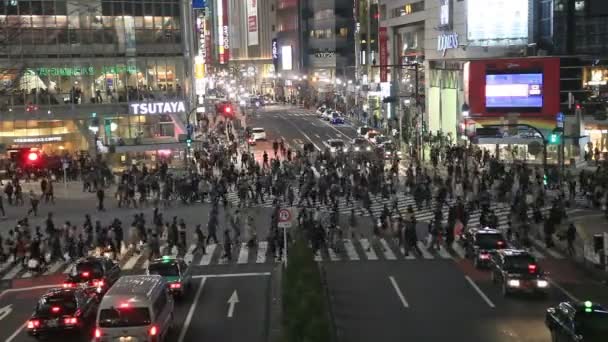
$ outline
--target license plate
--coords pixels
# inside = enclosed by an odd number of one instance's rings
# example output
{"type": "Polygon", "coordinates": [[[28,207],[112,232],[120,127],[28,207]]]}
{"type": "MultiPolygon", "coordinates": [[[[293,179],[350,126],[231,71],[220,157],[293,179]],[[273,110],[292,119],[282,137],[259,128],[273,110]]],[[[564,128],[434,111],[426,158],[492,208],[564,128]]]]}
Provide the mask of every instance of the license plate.
{"type": "Polygon", "coordinates": [[[123,336],[125,337],[120,337],[119,340],[121,342],[136,342],[137,340],[137,339],[130,336],[123,336]]]}
{"type": "Polygon", "coordinates": [[[58,325],[58,319],[51,319],[53,320],[48,320],[46,324],[47,324],[48,327],[57,327],[58,325]]]}

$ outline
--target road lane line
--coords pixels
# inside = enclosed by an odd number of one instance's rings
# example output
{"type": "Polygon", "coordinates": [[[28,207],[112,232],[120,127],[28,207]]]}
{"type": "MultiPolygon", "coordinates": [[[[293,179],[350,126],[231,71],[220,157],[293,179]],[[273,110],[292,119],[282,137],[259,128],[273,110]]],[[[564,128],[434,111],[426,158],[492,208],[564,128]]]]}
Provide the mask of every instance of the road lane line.
{"type": "Polygon", "coordinates": [[[444,246],[440,246],[439,250],[438,248],[438,253],[441,258],[446,259],[452,259],[452,256],[448,253],[446,248],[444,246]]]}
{"type": "Polygon", "coordinates": [[[562,292],[573,301],[576,302],[581,302],[576,296],[572,295],[572,293],[568,291],[558,284],[553,280],[551,278],[547,278],[547,279],[552,286],[556,288],[562,292]]]}
{"type": "Polygon", "coordinates": [[[493,302],[489,299],[477,285],[469,276],[465,276],[465,278],[469,283],[475,290],[480,296],[488,305],[491,308],[495,308],[495,306],[493,302]]]}
{"type": "Polygon", "coordinates": [[[421,241],[417,241],[417,245],[424,259],[434,259],[434,256],[430,253],[428,251],[424,245],[421,241]]]}
{"type": "Polygon", "coordinates": [[[244,264],[248,262],[249,250],[246,244],[245,242],[241,243],[237,264],[244,264]]]}
{"type": "Polygon", "coordinates": [[[61,273],[66,274],[70,274],[72,270],[72,269],[74,266],[74,264],[70,263],[66,269],[61,273]]]}
{"type": "Polygon", "coordinates": [[[389,279],[402,304],[405,308],[409,308],[409,305],[405,298],[396,281],[394,277],[393,276],[389,276],[389,279]]]}
{"type": "Polygon", "coordinates": [[[0,293],[0,300],[6,293],[21,292],[35,290],[53,288],[60,287],[63,285],[61,284],[55,284],[53,285],[45,285],[29,287],[21,288],[7,289],[1,292],[0,293]]]}
{"type": "Polygon", "coordinates": [[[135,266],[139,260],[142,256],[142,254],[138,254],[136,253],[135,255],[131,256],[121,269],[125,270],[129,270],[135,267],[135,266]]]}
{"type": "Polygon", "coordinates": [[[206,281],[206,277],[203,277],[196,292],[194,300],[190,307],[183,325],[178,338],[178,342],[183,342],[189,326],[192,320],[193,315],[199,300],[204,285],[206,281]]]}
{"type": "Polygon", "coordinates": [[[272,274],[269,272],[251,272],[247,273],[232,273],[216,274],[212,274],[198,275],[192,276],[193,279],[206,278],[219,278],[240,277],[261,276],[269,276],[272,274]]]}
{"type": "Polygon", "coordinates": [[[378,258],[368,239],[364,238],[360,239],[361,246],[363,249],[366,255],[368,260],[377,260],[378,258]]]}
{"type": "Polygon", "coordinates": [[[288,122],[302,135],[310,142],[312,143],[315,148],[319,151],[322,149],[317,145],[316,145],[308,135],[302,131],[299,127],[289,120],[285,120],[288,122]]]}
{"type": "Polygon", "coordinates": [[[212,257],[216,248],[217,244],[211,244],[207,246],[206,250],[206,254],[204,254],[199,263],[199,265],[201,265],[205,266],[210,264],[212,257]]]}
{"type": "Polygon", "coordinates": [[[24,323],[11,335],[4,341],[7,342],[12,342],[23,330],[26,326],[27,323],[24,323]]]}
{"type": "Polygon", "coordinates": [[[256,263],[264,263],[266,262],[266,258],[268,243],[267,241],[260,241],[258,244],[257,250],[256,263]]]}
{"type": "Polygon", "coordinates": [[[467,258],[465,256],[466,254],[464,248],[457,242],[452,245],[452,248],[457,255],[462,259],[463,259],[467,258]]]}
{"type": "Polygon", "coordinates": [[[383,252],[386,259],[389,260],[396,260],[396,257],[389,245],[387,241],[383,238],[381,238],[380,241],[384,250],[383,252]]]}
{"type": "Polygon", "coordinates": [[[193,253],[196,248],[196,244],[192,244],[189,248],[184,258],[184,261],[187,263],[191,263],[194,257],[193,253]]]}

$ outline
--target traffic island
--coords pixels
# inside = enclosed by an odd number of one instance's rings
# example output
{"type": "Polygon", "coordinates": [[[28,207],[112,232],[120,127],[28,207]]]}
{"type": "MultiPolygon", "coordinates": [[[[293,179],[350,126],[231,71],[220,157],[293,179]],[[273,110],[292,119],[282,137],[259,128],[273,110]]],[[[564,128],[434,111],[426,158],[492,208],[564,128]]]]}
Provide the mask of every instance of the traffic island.
{"type": "Polygon", "coordinates": [[[289,263],[283,274],[283,331],[284,341],[297,342],[332,341],[331,326],[327,293],[323,286],[322,277],[319,266],[314,260],[314,254],[303,239],[298,239],[289,249],[289,263]]]}

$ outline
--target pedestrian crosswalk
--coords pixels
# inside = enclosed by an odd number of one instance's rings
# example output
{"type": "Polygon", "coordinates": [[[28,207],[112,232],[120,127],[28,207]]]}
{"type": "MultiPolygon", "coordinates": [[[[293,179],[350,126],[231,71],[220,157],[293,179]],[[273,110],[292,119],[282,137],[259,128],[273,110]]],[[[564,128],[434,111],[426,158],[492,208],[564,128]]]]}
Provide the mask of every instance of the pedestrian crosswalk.
{"type": "MultiPolygon", "coordinates": [[[[397,241],[389,238],[370,238],[362,236],[358,238],[340,240],[335,244],[335,248],[324,247],[315,253],[315,261],[320,262],[377,262],[384,261],[449,260],[456,261],[465,259],[465,251],[458,241],[448,248],[443,246],[438,250],[429,248],[425,242],[417,241],[417,249],[407,252],[403,247],[399,247],[397,241]]],[[[270,247],[267,241],[260,241],[257,245],[250,248],[244,243],[236,244],[233,249],[231,259],[225,258],[225,251],[222,245],[210,244],[206,247],[206,253],[202,254],[202,250],[197,250],[195,245],[190,245],[183,259],[198,267],[205,267],[217,265],[272,264],[281,261],[269,252],[270,247]]],[[[119,260],[121,270],[129,272],[144,272],[148,265],[148,260],[145,253],[128,253],[119,260]]],[[[0,265],[0,279],[7,280],[25,278],[32,278],[38,276],[28,271],[21,263],[5,263],[0,265]]],[[[530,251],[537,259],[565,259],[564,255],[558,251],[544,248],[544,244],[540,241],[533,239],[530,251]]],[[[73,266],[72,262],[59,261],[51,264],[43,275],[69,274],[73,266]]],[[[167,254],[176,254],[167,251],[167,254]]]]}

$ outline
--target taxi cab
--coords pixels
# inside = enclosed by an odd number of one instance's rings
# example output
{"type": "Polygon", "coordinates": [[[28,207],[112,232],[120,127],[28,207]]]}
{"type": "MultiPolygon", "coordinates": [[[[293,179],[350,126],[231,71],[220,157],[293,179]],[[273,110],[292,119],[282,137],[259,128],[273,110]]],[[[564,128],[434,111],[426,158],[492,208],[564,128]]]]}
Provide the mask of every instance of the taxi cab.
{"type": "Polygon", "coordinates": [[[545,319],[545,323],[551,334],[552,341],[567,342],[603,342],[608,340],[608,311],[600,305],[590,301],[578,302],[567,301],[547,309],[545,319]]]}
{"type": "Polygon", "coordinates": [[[491,261],[491,275],[493,283],[500,284],[503,296],[507,296],[512,293],[519,292],[546,294],[549,288],[549,282],[533,256],[528,252],[524,250],[514,249],[499,250],[492,254],[491,261]]]}
{"type": "Polygon", "coordinates": [[[507,248],[506,240],[503,235],[499,230],[488,228],[482,228],[480,229],[468,229],[463,235],[461,239],[467,258],[473,258],[474,267],[479,268],[488,267],[491,262],[491,255],[494,251],[507,248]]]}
{"type": "Polygon", "coordinates": [[[181,297],[185,295],[191,288],[192,276],[191,271],[189,266],[182,258],[170,256],[165,256],[151,261],[148,266],[147,271],[147,275],[159,275],[164,278],[168,285],[170,291],[174,296],[181,297]]]}
{"type": "Polygon", "coordinates": [[[121,274],[119,264],[105,257],[88,256],[80,259],[74,265],[63,284],[63,288],[73,288],[77,287],[95,289],[101,296],[117,281],[121,274]]]}

